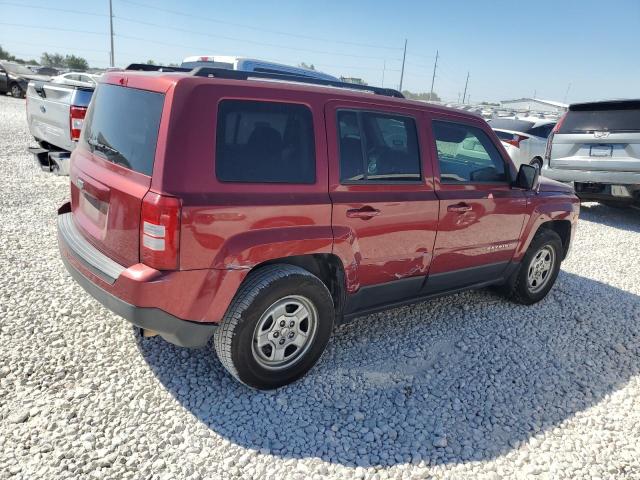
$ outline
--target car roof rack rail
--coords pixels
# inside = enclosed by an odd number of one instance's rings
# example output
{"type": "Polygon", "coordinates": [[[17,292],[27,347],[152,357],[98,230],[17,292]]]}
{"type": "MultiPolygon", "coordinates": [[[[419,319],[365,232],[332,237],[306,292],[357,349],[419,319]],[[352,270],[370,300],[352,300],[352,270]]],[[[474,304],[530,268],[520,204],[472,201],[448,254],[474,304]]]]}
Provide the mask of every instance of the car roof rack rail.
{"type": "Polygon", "coordinates": [[[351,83],[317,78],[294,74],[263,72],[234,70],[208,67],[197,67],[191,71],[191,75],[202,77],[211,77],[224,79],[245,80],[253,78],[274,80],[309,84],[334,87],[369,92],[380,95],[399,98],[405,98],[400,91],[394,89],[355,84],[351,83]]]}
{"type": "Polygon", "coordinates": [[[398,98],[404,98],[404,95],[399,91],[394,89],[349,83],[294,74],[234,70],[209,67],[197,67],[193,69],[188,68],[134,63],[127,66],[125,70],[129,70],[151,72],[155,71],[160,72],[189,72],[194,76],[236,80],[263,79],[310,84],[323,86],[327,86],[369,92],[380,95],[398,98]]]}
{"type": "Polygon", "coordinates": [[[165,72],[189,72],[193,69],[187,68],[170,66],[154,65],[148,64],[132,63],[125,68],[125,70],[143,71],[150,72],[154,71],[165,72]]]}

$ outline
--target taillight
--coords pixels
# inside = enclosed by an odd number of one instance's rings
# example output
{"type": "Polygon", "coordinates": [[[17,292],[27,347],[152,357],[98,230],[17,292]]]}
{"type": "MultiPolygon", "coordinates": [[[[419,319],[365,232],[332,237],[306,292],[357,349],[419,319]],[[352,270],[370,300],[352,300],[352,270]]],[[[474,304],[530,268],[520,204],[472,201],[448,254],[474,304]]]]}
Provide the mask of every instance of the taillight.
{"type": "Polygon", "coordinates": [[[509,140],[504,140],[506,144],[507,143],[515,147],[520,148],[520,142],[529,138],[529,137],[521,135],[515,134],[514,134],[513,138],[509,140]]]}
{"type": "Polygon", "coordinates": [[[545,152],[545,160],[549,161],[551,157],[552,146],[553,140],[555,133],[559,131],[567,115],[568,114],[564,114],[559,120],[554,127],[548,137],[545,152]]]}
{"type": "Polygon", "coordinates": [[[70,106],[70,126],[71,140],[78,141],[84,121],[87,109],[86,107],[70,106]]]}
{"type": "Polygon", "coordinates": [[[140,235],[140,261],[146,265],[159,270],[173,270],[178,268],[178,264],[180,233],[181,201],[177,198],[159,194],[149,191],[143,199],[142,204],[140,235]]]}

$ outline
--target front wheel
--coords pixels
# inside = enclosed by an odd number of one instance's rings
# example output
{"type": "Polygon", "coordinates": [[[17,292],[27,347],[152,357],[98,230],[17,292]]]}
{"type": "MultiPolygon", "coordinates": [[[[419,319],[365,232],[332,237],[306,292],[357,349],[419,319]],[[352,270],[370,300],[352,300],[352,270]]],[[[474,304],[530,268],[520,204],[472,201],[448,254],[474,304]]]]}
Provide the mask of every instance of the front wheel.
{"type": "Polygon", "coordinates": [[[544,229],[536,233],[522,261],[513,283],[507,291],[508,297],[515,302],[528,305],[538,302],[546,296],[553,286],[558,275],[563,253],[562,241],[555,231],[544,229]]]}
{"type": "Polygon", "coordinates": [[[543,164],[542,159],[541,159],[537,157],[532,160],[531,159],[530,165],[535,167],[538,171],[540,174],[543,166],[543,164]]]}
{"type": "Polygon", "coordinates": [[[220,325],[214,335],[215,350],[223,366],[239,381],[251,387],[265,390],[277,388],[299,379],[318,361],[328,342],[333,327],[334,309],[332,297],[323,282],[309,272],[297,266],[285,265],[270,265],[251,273],[240,288],[220,325]]]}

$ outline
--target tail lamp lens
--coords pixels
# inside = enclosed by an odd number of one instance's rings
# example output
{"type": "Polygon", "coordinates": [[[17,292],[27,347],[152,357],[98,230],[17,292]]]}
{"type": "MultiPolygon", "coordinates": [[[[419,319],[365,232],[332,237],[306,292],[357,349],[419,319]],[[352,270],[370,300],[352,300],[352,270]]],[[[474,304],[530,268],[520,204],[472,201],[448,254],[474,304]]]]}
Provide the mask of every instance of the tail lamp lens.
{"type": "Polygon", "coordinates": [[[513,138],[509,140],[505,140],[505,142],[515,147],[520,148],[520,142],[529,138],[529,137],[521,135],[515,134],[514,134],[513,138]]]}
{"type": "Polygon", "coordinates": [[[83,125],[87,110],[88,108],[84,107],[70,106],[70,126],[71,140],[78,141],[83,125]]]}
{"type": "Polygon", "coordinates": [[[181,202],[179,198],[163,195],[149,191],[145,196],[142,203],[140,238],[140,254],[141,262],[153,268],[160,270],[174,270],[178,268],[180,232],[181,202]]]}

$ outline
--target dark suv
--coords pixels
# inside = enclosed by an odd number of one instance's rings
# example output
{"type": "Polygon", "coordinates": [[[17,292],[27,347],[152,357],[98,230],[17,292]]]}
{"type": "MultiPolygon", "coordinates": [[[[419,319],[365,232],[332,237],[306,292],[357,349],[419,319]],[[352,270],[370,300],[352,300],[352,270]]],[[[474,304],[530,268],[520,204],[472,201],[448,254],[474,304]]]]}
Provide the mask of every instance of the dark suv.
{"type": "Polygon", "coordinates": [[[518,173],[497,138],[483,119],[468,113],[404,99],[394,90],[275,75],[200,68],[190,72],[155,72],[123,71],[106,73],[94,94],[71,165],[71,201],[59,208],[58,227],[61,256],[72,277],[100,302],[149,334],[158,333],[174,345],[204,347],[213,335],[216,353],[230,374],[251,387],[266,389],[288,384],[305,374],[322,355],[335,323],[352,317],[461,290],[496,285],[514,300],[528,305],[543,299],[552,287],[575,230],[580,205],[570,186],[538,178],[537,169],[524,164],[518,173]]]}

